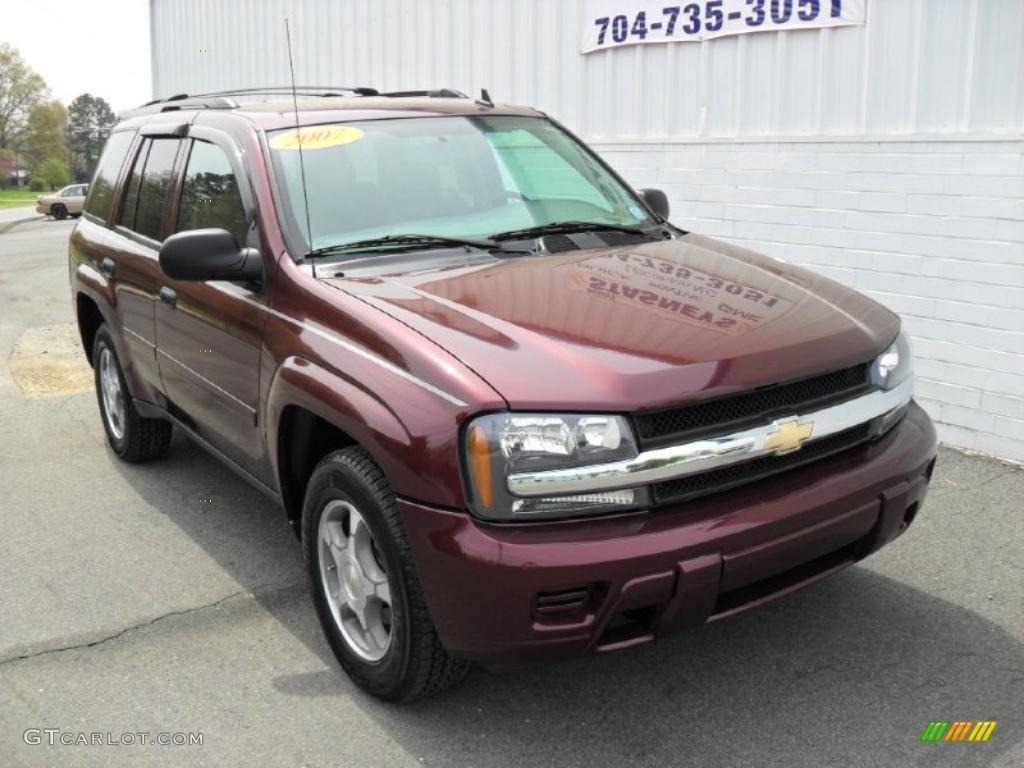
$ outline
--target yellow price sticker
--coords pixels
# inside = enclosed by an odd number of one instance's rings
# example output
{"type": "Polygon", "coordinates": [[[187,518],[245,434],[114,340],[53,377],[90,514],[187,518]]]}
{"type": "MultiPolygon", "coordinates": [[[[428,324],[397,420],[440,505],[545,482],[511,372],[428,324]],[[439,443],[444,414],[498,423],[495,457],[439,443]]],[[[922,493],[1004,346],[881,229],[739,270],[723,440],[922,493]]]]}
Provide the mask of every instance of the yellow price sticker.
{"type": "Polygon", "coordinates": [[[311,150],[347,144],[360,140],[364,135],[363,131],[355,127],[344,125],[319,125],[290,130],[276,136],[270,141],[270,146],[275,149],[284,150],[296,150],[300,148],[304,150],[311,150]]]}

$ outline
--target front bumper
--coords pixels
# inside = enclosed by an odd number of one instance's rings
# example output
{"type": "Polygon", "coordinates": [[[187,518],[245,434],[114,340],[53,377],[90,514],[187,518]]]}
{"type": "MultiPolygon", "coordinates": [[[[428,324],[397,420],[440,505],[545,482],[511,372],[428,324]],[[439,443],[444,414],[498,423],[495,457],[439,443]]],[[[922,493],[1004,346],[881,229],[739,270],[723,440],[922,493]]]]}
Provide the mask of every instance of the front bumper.
{"type": "Polygon", "coordinates": [[[598,519],[498,526],[477,521],[467,514],[436,509],[401,499],[399,504],[424,593],[442,642],[453,654],[489,660],[572,656],[594,650],[607,651],[644,643],[675,628],[717,620],[785,595],[859,560],[899,535],[909,525],[924,499],[936,452],[935,432],[926,414],[913,402],[905,418],[880,440],[789,472],[716,495],[645,512],[598,519]]]}
{"type": "Polygon", "coordinates": [[[50,214],[51,210],[51,205],[37,202],[36,208],[36,212],[42,214],[50,214]]]}

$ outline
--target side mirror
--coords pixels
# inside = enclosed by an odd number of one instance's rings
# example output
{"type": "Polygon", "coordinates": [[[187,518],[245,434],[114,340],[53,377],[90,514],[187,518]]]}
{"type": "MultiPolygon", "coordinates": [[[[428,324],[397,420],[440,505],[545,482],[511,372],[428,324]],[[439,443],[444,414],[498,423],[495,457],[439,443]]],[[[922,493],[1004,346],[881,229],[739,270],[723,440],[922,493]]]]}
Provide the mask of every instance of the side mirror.
{"type": "Polygon", "coordinates": [[[248,281],[260,282],[263,278],[263,267],[261,257],[257,249],[240,247],[232,234],[226,230],[210,228],[185,231],[174,234],[164,241],[159,252],[159,264],[164,273],[174,279],[190,281],[222,280],[243,282],[248,281]]]}
{"type": "Polygon", "coordinates": [[[661,189],[643,189],[638,192],[649,209],[663,219],[668,220],[670,212],[670,205],[666,194],[661,189]]]}

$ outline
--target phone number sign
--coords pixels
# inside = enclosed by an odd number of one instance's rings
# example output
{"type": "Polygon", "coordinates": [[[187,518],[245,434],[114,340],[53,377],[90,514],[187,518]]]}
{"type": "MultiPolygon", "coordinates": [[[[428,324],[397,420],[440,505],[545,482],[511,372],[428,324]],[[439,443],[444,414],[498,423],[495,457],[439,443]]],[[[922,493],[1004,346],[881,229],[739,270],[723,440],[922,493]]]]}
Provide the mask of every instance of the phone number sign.
{"type": "Polygon", "coordinates": [[[867,0],[708,0],[672,5],[670,0],[645,1],[641,0],[590,0],[581,47],[583,54],[618,46],[703,40],[722,36],[756,32],[865,24],[867,0]]]}

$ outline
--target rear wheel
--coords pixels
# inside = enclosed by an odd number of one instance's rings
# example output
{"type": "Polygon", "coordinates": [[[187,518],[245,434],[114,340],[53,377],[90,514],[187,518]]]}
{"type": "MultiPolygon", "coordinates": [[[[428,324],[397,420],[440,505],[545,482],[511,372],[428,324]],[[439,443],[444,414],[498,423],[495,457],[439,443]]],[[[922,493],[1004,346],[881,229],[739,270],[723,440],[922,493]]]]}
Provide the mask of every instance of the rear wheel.
{"type": "Polygon", "coordinates": [[[107,326],[103,323],[97,331],[93,347],[93,363],[95,383],[101,416],[110,446],[118,457],[128,462],[139,462],[160,457],[165,454],[169,446],[173,427],[168,421],[144,418],[137,413],[127,389],[121,367],[107,326]]]}
{"type": "Polygon", "coordinates": [[[409,701],[441,691],[461,680],[468,668],[468,662],[449,656],[440,643],[429,614],[394,499],[381,470],[363,448],[355,447],[331,453],[318,464],[307,486],[303,512],[303,539],[310,586],[317,614],[332,651],[351,678],[367,691],[386,700],[409,701]]]}
{"type": "Polygon", "coordinates": [[[51,214],[55,219],[60,220],[66,219],[68,216],[68,209],[62,204],[59,203],[52,206],[51,210],[51,214]]]}

